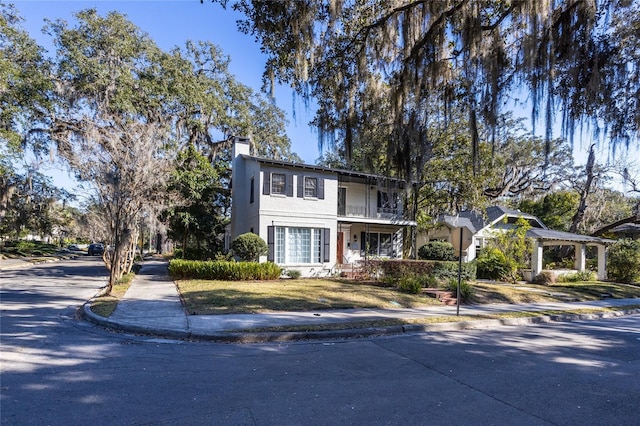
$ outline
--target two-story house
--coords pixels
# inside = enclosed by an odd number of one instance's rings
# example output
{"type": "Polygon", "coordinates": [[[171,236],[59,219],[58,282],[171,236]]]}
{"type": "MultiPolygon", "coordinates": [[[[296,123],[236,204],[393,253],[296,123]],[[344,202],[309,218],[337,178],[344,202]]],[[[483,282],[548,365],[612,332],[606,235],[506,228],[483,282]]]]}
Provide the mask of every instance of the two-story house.
{"type": "Polygon", "coordinates": [[[297,164],[251,156],[248,140],[237,139],[234,145],[232,169],[232,210],[229,240],[247,232],[252,232],[260,236],[268,243],[268,254],[259,261],[273,261],[285,269],[299,270],[303,276],[324,276],[340,271],[343,265],[349,265],[369,256],[401,258],[403,251],[403,234],[407,227],[415,226],[415,221],[404,217],[402,198],[406,187],[405,181],[362,173],[303,164],[297,164]]]}

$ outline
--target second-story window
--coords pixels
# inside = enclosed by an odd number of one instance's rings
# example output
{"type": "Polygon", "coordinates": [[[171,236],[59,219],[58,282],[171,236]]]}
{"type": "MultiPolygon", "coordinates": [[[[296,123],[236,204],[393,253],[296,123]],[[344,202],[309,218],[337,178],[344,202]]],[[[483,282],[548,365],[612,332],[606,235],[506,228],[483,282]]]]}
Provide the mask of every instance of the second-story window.
{"type": "Polygon", "coordinates": [[[304,180],[304,196],[306,197],[310,197],[317,198],[318,194],[317,189],[318,185],[318,179],[314,177],[305,177],[304,180]]]}
{"type": "Polygon", "coordinates": [[[273,173],[271,176],[271,194],[279,194],[286,195],[286,175],[284,174],[273,173]]]}

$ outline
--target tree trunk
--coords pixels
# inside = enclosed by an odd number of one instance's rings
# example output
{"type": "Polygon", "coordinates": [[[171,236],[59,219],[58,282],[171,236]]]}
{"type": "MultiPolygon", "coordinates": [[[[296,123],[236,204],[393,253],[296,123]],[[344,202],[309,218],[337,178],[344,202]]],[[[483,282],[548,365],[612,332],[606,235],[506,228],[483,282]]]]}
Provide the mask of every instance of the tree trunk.
{"type": "Polygon", "coordinates": [[[594,174],[595,154],[594,149],[595,145],[591,145],[587,162],[585,168],[586,176],[587,176],[584,188],[580,193],[580,200],[578,209],[572,219],[572,223],[568,232],[577,233],[578,225],[583,221],[587,205],[587,198],[590,194],[592,185],[594,178],[594,174]]]}

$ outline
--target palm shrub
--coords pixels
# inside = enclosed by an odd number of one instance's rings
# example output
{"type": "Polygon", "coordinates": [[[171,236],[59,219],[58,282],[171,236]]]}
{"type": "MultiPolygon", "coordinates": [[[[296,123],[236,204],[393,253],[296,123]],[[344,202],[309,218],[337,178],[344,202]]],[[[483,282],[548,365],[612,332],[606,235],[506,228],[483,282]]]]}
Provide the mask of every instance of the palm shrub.
{"type": "Polygon", "coordinates": [[[498,248],[487,248],[482,250],[476,260],[477,274],[478,278],[498,280],[507,279],[511,277],[517,270],[517,263],[514,261],[506,257],[504,253],[498,248]]]}
{"type": "Polygon", "coordinates": [[[233,240],[231,244],[231,248],[235,255],[236,255],[243,261],[258,261],[259,256],[266,255],[268,251],[267,245],[263,239],[256,234],[249,232],[240,235],[233,240]]]}
{"type": "Polygon", "coordinates": [[[610,247],[608,260],[607,271],[610,279],[621,282],[628,283],[636,283],[640,282],[640,240],[632,240],[627,239],[623,240],[619,240],[610,247]]]}
{"type": "Polygon", "coordinates": [[[397,287],[402,291],[413,294],[419,294],[422,290],[423,286],[421,281],[418,277],[414,276],[406,276],[401,278],[398,282],[397,287]]]}
{"type": "MultiPolygon", "coordinates": [[[[473,296],[473,287],[466,281],[460,281],[460,293],[461,301],[467,302],[470,301],[473,296]]],[[[458,281],[455,279],[450,279],[447,283],[445,289],[453,293],[457,298],[458,281]]]]}

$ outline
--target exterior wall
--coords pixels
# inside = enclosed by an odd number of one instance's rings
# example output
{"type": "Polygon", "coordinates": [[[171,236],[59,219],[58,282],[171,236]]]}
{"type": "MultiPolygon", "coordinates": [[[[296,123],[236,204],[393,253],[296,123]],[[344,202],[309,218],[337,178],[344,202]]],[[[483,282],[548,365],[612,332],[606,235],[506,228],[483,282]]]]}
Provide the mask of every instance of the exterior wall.
{"type": "Polygon", "coordinates": [[[247,189],[249,182],[247,175],[246,166],[247,161],[241,156],[250,154],[250,148],[248,143],[236,142],[233,146],[232,159],[232,194],[231,219],[230,230],[231,234],[230,239],[232,240],[237,236],[245,232],[243,227],[247,220],[247,211],[246,207],[249,202],[249,192],[247,189]]]}
{"type": "MultiPolygon", "coordinates": [[[[336,264],[337,238],[337,176],[334,174],[317,172],[312,170],[284,168],[269,166],[263,166],[259,172],[260,180],[258,221],[259,225],[256,231],[264,240],[268,242],[268,230],[269,226],[282,227],[291,227],[329,229],[329,262],[306,264],[280,264],[285,269],[292,269],[300,271],[303,277],[318,276],[326,276],[333,273],[336,264]],[[280,173],[292,176],[292,196],[280,194],[264,194],[265,180],[269,178],[269,173],[280,173]],[[322,199],[318,197],[312,198],[298,196],[299,190],[305,187],[300,185],[305,177],[315,177],[323,180],[324,195],[322,199]]],[[[262,256],[259,261],[267,261],[267,256],[262,256]]]]}

